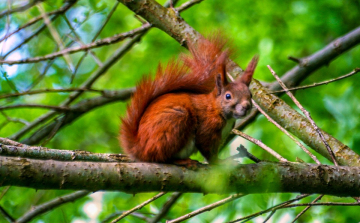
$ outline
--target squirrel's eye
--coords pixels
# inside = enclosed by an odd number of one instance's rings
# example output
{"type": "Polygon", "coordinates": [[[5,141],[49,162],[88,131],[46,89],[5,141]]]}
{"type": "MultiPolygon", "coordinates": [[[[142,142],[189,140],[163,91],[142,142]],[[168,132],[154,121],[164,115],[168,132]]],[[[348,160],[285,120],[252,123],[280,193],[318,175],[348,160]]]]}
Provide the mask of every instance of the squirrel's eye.
{"type": "Polygon", "coordinates": [[[228,101],[229,100],[231,99],[231,95],[230,94],[226,94],[225,97],[228,101]]]}

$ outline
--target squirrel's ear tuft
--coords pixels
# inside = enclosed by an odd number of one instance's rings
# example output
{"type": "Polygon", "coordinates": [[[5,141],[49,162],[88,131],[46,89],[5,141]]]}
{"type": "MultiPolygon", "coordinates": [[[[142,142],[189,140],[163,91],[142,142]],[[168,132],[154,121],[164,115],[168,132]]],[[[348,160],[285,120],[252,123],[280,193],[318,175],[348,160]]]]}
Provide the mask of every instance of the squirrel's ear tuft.
{"type": "Polygon", "coordinates": [[[240,81],[246,85],[249,86],[250,83],[252,79],[254,71],[257,65],[259,58],[257,54],[256,56],[254,56],[249,64],[243,74],[240,78],[240,81]]]}
{"type": "Polygon", "coordinates": [[[217,74],[216,77],[216,82],[217,96],[221,95],[222,90],[224,86],[223,87],[223,83],[222,79],[221,74],[217,74]]]}

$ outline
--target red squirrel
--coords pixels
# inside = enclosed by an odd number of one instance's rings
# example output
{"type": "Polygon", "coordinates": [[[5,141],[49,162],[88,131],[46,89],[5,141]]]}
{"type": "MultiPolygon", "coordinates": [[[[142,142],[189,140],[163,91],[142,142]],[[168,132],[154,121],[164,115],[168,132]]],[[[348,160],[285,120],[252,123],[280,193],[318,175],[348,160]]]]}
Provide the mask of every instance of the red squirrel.
{"type": "Polygon", "coordinates": [[[120,132],[120,143],[125,152],[138,161],[164,163],[171,163],[188,166],[199,162],[188,158],[198,150],[211,165],[218,162],[218,153],[222,132],[227,122],[245,116],[247,111],[251,108],[251,94],[248,87],[252,78],[258,59],[256,55],[252,60],[241,77],[237,78],[234,82],[228,82],[226,76],[226,64],[229,59],[229,50],[225,48],[226,41],[219,35],[207,39],[203,38],[199,39],[197,45],[189,44],[190,55],[181,55],[181,62],[172,61],[164,68],[159,64],[154,81],[149,77],[144,77],[137,86],[136,90],[128,107],[126,115],[122,120],[122,126],[120,132]]]}

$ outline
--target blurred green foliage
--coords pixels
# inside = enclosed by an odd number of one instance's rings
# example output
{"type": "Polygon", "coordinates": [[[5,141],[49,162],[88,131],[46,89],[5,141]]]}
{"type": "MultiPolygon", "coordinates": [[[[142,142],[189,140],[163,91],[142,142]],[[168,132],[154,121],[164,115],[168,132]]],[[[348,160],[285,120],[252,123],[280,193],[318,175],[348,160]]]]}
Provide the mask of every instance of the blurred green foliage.
{"type": "MultiPolygon", "coordinates": [[[[234,1],[206,0],[180,14],[188,23],[202,34],[206,34],[219,30],[229,37],[237,50],[234,60],[243,68],[255,54],[260,54],[260,61],[255,75],[256,79],[269,82],[275,81],[266,67],[269,63],[280,76],[296,64],[286,58],[291,55],[299,58],[307,56],[321,49],[334,39],[345,34],[359,26],[360,16],[360,2],[356,0],[288,1],[272,0],[252,1],[248,0],[234,1]]],[[[296,97],[310,113],[319,126],[360,154],[360,124],[359,120],[360,78],[358,74],[353,77],[323,86],[296,92],[296,97]]],[[[153,27],[147,35],[101,77],[93,86],[98,89],[118,89],[134,86],[143,74],[153,74],[159,62],[166,63],[169,59],[177,57],[180,52],[187,52],[176,41],[161,31],[153,27]]],[[[61,130],[46,146],[50,148],[87,150],[92,152],[121,153],[117,140],[120,118],[124,113],[127,102],[118,102],[93,110],[61,130]]],[[[94,218],[100,220],[118,210],[127,210],[150,198],[154,194],[142,194],[130,195],[119,192],[101,193],[100,198],[87,197],[62,206],[36,218],[33,222],[90,222],[90,218],[84,210],[85,205],[92,202],[100,205],[101,212],[94,218]]],[[[294,194],[258,194],[248,196],[195,217],[190,222],[222,222],[232,220],[267,208],[297,196],[294,194]]],[[[83,42],[89,43],[116,2],[108,1],[80,1],[65,14],[76,30],[83,42]]],[[[246,128],[245,132],[259,139],[291,161],[298,157],[307,162],[311,162],[310,158],[276,128],[263,117],[259,116],[256,121],[246,128]]],[[[34,89],[77,87],[98,68],[91,56],[87,56],[79,69],[73,83],[70,83],[71,73],[63,58],[57,58],[42,80],[34,89]]],[[[32,189],[11,187],[0,201],[0,205],[16,218],[20,216],[34,205],[40,204],[70,191],[36,191],[32,189]]],[[[45,67],[46,62],[8,67],[4,65],[0,67],[0,94],[26,90],[40,75],[45,67]]],[[[347,73],[360,65],[360,47],[356,47],[339,56],[335,61],[313,73],[303,84],[313,83],[334,78],[347,73]]],[[[360,218],[356,207],[328,207],[312,207],[298,222],[358,222],[360,218]]],[[[40,56],[56,51],[57,47],[49,31],[46,29],[6,59],[14,59],[40,56]]],[[[132,12],[120,4],[98,39],[112,36],[118,33],[128,31],[141,25],[132,12]]],[[[184,194],[166,217],[170,219],[187,213],[226,197],[226,195],[184,194]]],[[[0,19],[0,38],[9,30],[13,30],[40,14],[36,6],[26,11],[12,14],[8,21],[6,16],[0,19]]],[[[67,97],[68,93],[60,94],[45,94],[0,100],[0,106],[14,103],[34,103],[52,105],[57,105],[67,97]]],[[[5,111],[6,115],[32,122],[47,111],[40,109],[14,109],[5,111]]],[[[0,46],[2,55],[43,24],[40,22],[9,39],[0,46]]],[[[236,146],[242,143],[255,155],[262,159],[273,159],[259,148],[238,138],[221,156],[225,157],[234,153],[236,146]]],[[[278,210],[269,222],[290,222],[303,208],[278,210]]],[[[102,62],[106,61],[122,43],[118,43],[93,50],[102,62]]],[[[71,40],[66,34],[71,32],[61,16],[52,23],[61,36],[66,45],[71,40]]],[[[4,137],[11,136],[24,126],[20,123],[10,122],[0,128],[0,136],[4,137]]],[[[148,217],[159,210],[166,200],[165,196],[138,211],[148,217]]],[[[46,12],[60,8],[63,4],[62,0],[43,2],[46,12]]],[[[353,200],[326,196],[321,201],[351,201],[353,200]]],[[[71,60],[76,64],[83,52],[70,55],[71,60]]],[[[0,12],[8,8],[8,1],[0,1],[0,12]]],[[[129,215],[124,222],[140,222],[138,218],[129,215]]],[[[24,1],[10,1],[14,8],[24,1]]],[[[303,200],[310,203],[317,195],[313,195],[303,200]]],[[[267,217],[263,215],[252,222],[261,222],[267,217]]],[[[81,99],[97,95],[93,93],[86,93],[81,99]]],[[[0,115],[0,123],[5,123],[6,118],[0,115]]],[[[323,163],[330,162],[318,156],[323,163]]],[[[291,104],[290,100],[283,96],[284,100],[291,104]]],[[[6,222],[1,215],[0,222],[6,222]]],[[[194,157],[201,159],[200,154],[194,157]]],[[[242,163],[250,163],[247,159],[242,163]]]]}

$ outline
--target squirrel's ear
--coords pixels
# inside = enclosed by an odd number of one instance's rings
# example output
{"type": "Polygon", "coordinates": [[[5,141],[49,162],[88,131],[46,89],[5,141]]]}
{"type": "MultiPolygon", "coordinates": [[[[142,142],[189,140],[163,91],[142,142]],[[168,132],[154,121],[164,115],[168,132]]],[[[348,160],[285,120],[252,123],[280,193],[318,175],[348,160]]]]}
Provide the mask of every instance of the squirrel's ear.
{"type": "Polygon", "coordinates": [[[240,78],[240,81],[248,86],[249,86],[250,83],[252,79],[253,74],[258,62],[258,58],[260,58],[256,55],[257,56],[254,56],[249,64],[243,74],[240,78]]]}
{"type": "Polygon", "coordinates": [[[216,77],[216,82],[217,96],[221,95],[222,90],[224,86],[223,87],[223,83],[222,79],[221,74],[217,74],[216,77]]]}

